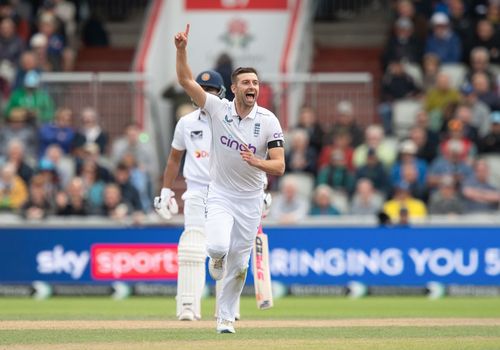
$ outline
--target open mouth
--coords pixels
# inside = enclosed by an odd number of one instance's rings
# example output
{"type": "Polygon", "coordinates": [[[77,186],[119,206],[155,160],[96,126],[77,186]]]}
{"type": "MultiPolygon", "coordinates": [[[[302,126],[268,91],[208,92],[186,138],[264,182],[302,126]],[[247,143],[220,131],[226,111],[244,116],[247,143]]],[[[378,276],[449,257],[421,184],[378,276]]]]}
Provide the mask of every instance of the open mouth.
{"type": "Polygon", "coordinates": [[[252,101],[256,100],[255,99],[255,93],[246,93],[245,95],[247,100],[252,101]]]}

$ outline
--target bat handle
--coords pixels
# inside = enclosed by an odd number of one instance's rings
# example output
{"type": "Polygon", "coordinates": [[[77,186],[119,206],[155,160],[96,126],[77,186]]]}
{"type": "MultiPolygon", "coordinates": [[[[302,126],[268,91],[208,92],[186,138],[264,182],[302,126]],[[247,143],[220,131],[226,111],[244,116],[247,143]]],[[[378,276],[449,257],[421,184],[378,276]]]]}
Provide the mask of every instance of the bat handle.
{"type": "Polygon", "coordinates": [[[263,232],[262,224],[260,224],[258,228],[258,230],[257,234],[262,234],[263,232]]]}

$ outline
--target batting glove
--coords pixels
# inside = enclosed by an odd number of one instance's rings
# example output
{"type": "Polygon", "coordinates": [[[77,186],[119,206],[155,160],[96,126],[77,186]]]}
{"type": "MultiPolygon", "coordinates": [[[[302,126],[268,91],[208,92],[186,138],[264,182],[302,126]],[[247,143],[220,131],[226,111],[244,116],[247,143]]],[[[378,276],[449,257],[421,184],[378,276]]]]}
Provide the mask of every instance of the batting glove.
{"type": "Polygon", "coordinates": [[[171,220],[172,216],[178,213],[178,205],[175,198],[175,193],[168,188],[162,188],[160,196],[154,197],[154,206],[156,211],[160,216],[166,220],[171,220]]]}
{"type": "Polygon", "coordinates": [[[265,193],[267,192],[264,193],[263,202],[264,202],[263,209],[263,217],[266,217],[269,213],[271,207],[272,201],[272,197],[270,193],[269,192],[265,193]]]}

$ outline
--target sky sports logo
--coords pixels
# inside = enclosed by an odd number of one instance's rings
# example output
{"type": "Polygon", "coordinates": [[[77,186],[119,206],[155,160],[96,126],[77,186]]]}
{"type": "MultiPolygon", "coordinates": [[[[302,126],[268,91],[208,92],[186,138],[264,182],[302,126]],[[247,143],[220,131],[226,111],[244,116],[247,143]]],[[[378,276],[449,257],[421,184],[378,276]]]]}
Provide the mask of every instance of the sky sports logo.
{"type": "MultiPolygon", "coordinates": [[[[225,146],[231,149],[239,151],[244,151],[245,149],[243,144],[234,139],[231,139],[226,136],[221,136],[220,138],[220,142],[225,146]]],[[[248,147],[255,155],[256,151],[256,147],[251,144],[248,144],[248,147]]]]}
{"type": "Polygon", "coordinates": [[[177,244],[94,244],[91,248],[91,276],[95,280],[176,280],[178,271],[177,258],[177,244]]]}

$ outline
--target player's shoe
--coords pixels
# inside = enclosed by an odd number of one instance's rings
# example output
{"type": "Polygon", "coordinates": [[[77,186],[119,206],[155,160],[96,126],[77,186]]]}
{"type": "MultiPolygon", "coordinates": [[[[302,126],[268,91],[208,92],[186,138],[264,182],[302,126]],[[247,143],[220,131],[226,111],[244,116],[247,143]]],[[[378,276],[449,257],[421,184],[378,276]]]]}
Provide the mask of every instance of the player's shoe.
{"type": "Polygon", "coordinates": [[[191,309],[184,309],[180,314],[178,318],[181,321],[193,321],[197,320],[197,319],[194,313],[191,309]]]}
{"type": "Polygon", "coordinates": [[[217,325],[216,329],[218,334],[222,334],[227,333],[231,334],[235,333],[235,329],[232,321],[230,321],[222,319],[219,318],[217,321],[217,325]]]}
{"type": "Polygon", "coordinates": [[[235,316],[235,321],[239,321],[241,318],[239,313],[236,313],[235,316]]]}
{"type": "Polygon", "coordinates": [[[225,261],[224,257],[219,259],[211,258],[210,257],[209,264],[209,273],[214,280],[220,280],[223,278],[225,270],[225,261]]]}

